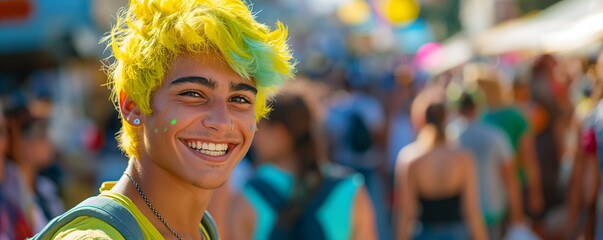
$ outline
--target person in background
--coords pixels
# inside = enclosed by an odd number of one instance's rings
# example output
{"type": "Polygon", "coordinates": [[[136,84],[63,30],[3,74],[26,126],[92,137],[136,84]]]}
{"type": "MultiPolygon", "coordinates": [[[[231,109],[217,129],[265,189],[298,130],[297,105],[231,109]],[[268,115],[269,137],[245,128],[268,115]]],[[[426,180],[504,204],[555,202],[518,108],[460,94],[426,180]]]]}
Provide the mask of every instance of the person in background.
{"type": "Polygon", "coordinates": [[[524,206],[530,216],[541,214],[543,207],[543,194],[539,163],[535,151],[534,138],[528,121],[521,111],[511,104],[509,95],[507,95],[498,73],[494,68],[481,64],[477,64],[467,67],[465,82],[468,85],[477,85],[483,92],[486,102],[487,108],[482,116],[481,121],[497,127],[503,131],[511,147],[514,164],[517,168],[517,174],[522,187],[524,202],[524,206]]]}
{"type": "Polygon", "coordinates": [[[578,144],[578,149],[575,155],[567,190],[566,215],[567,213],[564,235],[564,239],[576,239],[581,238],[589,240],[595,239],[597,222],[602,220],[597,218],[597,205],[599,198],[599,190],[601,187],[601,141],[603,141],[601,137],[603,106],[601,99],[603,98],[603,52],[601,52],[598,58],[597,64],[591,68],[591,87],[590,96],[581,103],[574,114],[577,131],[576,140],[578,144]],[[584,110],[584,112],[577,112],[580,110],[584,110]]]}
{"type": "Polygon", "coordinates": [[[370,84],[358,62],[354,62],[344,84],[345,91],[343,90],[336,92],[327,108],[324,124],[324,128],[327,133],[330,157],[334,162],[350,168],[362,174],[374,206],[378,232],[380,240],[387,240],[391,236],[388,222],[389,208],[386,198],[385,171],[386,167],[385,152],[385,117],[383,106],[376,97],[369,93],[370,84]]]}
{"type": "Polygon", "coordinates": [[[386,104],[386,110],[387,144],[386,148],[387,156],[387,169],[388,179],[392,180],[395,173],[395,164],[399,151],[405,146],[415,140],[415,133],[410,120],[410,107],[413,98],[416,94],[415,92],[414,71],[410,66],[400,65],[395,72],[395,87],[392,92],[384,101],[386,104]]]}
{"type": "Polygon", "coordinates": [[[557,227],[547,227],[547,222],[555,218],[552,214],[558,209],[562,208],[566,200],[563,191],[560,178],[562,156],[566,150],[566,143],[567,133],[570,128],[569,124],[571,117],[572,108],[568,107],[569,101],[567,98],[567,88],[560,62],[554,56],[545,54],[537,58],[532,67],[529,84],[533,101],[539,108],[535,115],[540,121],[539,127],[533,130],[535,151],[538,162],[539,172],[543,199],[541,209],[538,213],[531,210],[530,214],[534,220],[537,231],[542,232],[546,235],[556,235],[557,227]]]}
{"type": "Polygon", "coordinates": [[[32,231],[20,207],[12,202],[9,202],[4,192],[5,184],[5,171],[8,143],[9,138],[8,133],[7,121],[4,115],[4,108],[0,102],[0,240],[23,239],[32,235],[32,231]]]}
{"type": "Polygon", "coordinates": [[[40,172],[51,165],[54,158],[54,149],[48,133],[48,118],[51,108],[51,103],[45,100],[29,100],[23,95],[15,93],[11,102],[15,105],[6,108],[6,112],[8,128],[8,149],[4,172],[3,193],[9,204],[18,206],[19,214],[23,214],[29,231],[28,237],[41,230],[51,219],[64,211],[63,203],[59,196],[58,188],[50,179],[40,176],[40,172]]]}
{"type": "MultiPolygon", "coordinates": [[[[460,134],[457,140],[460,146],[470,151],[476,159],[481,204],[490,239],[501,239],[505,230],[505,219],[509,219],[510,228],[522,228],[529,233],[523,211],[521,194],[515,172],[514,164],[510,145],[504,133],[498,128],[480,121],[480,106],[468,92],[463,92],[458,102],[459,112],[466,123],[466,127],[460,134]]],[[[521,238],[524,239],[534,239],[534,235],[532,238],[521,238]]]]}
{"type": "Polygon", "coordinates": [[[479,198],[478,179],[475,161],[470,153],[450,144],[446,136],[445,129],[447,113],[444,97],[444,89],[437,84],[422,91],[413,101],[411,113],[418,132],[417,140],[402,149],[399,154],[396,167],[395,204],[395,218],[396,239],[489,239],[482,216],[479,198]]]}
{"type": "MultiPolygon", "coordinates": [[[[377,239],[375,220],[371,201],[360,174],[342,174],[340,168],[326,163],[321,142],[317,137],[316,113],[308,104],[306,99],[299,93],[288,92],[276,98],[269,118],[260,122],[254,145],[254,149],[261,164],[256,171],[256,175],[242,190],[242,195],[234,201],[231,220],[233,239],[254,239],[258,240],[273,239],[377,239]]],[[[293,89],[300,88],[289,86],[293,89]]]]}

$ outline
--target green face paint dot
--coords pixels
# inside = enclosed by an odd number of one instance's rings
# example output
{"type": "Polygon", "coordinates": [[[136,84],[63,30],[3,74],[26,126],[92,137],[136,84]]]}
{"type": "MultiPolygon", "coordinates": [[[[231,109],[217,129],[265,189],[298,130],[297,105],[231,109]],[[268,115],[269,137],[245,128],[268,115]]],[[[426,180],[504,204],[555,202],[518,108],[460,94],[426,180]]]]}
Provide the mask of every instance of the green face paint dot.
{"type": "Polygon", "coordinates": [[[167,128],[165,128],[164,127],[163,132],[167,132],[167,128]]]}
{"type": "Polygon", "coordinates": [[[176,119],[173,119],[173,121],[172,119],[170,123],[173,124],[171,125],[176,124],[177,120],[176,122],[176,119]]]}
{"type": "Polygon", "coordinates": [[[158,131],[158,129],[154,129],[154,133],[157,133],[158,131]]]}

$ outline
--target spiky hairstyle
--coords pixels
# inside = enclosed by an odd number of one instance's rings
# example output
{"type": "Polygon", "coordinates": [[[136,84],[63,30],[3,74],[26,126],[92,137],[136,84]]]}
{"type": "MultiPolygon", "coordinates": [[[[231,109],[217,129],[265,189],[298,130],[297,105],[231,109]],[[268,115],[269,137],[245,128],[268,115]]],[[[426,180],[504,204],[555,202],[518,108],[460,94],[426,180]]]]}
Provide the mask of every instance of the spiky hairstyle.
{"type": "MultiPolygon", "coordinates": [[[[258,23],[246,5],[239,0],[131,0],[128,8],[119,11],[116,24],[105,39],[113,54],[112,63],[108,64],[109,85],[111,90],[111,98],[118,109],[120,95],[124,93],[137,103],[143,114],[152,115],[151,100],[153,94],[161,85],[169,65],[179,54],[209,52],[217,54],[239,75],[256,83],[258,92],[254,108],[255,116],[258,121],[270,111],[266,101],[285,81],[293,76],[294,62],[291,52],[287,44],[287,28],[279,21],[275,30],[271,31],[268,26],[258,23]]],[[[120,147],[127,156],[138,156],[139,141],[136,130],[122,119],[122,127],[117,137],[120,147]]]]}

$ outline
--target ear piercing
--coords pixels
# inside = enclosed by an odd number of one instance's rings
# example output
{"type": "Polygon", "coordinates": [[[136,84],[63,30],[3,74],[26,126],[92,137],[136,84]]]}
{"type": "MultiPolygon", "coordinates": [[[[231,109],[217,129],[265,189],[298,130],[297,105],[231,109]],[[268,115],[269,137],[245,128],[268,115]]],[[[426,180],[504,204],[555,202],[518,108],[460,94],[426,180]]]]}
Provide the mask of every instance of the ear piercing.
{"type": "Polygon", "coordinates": [[[138,118],[134,119],[133,123],[136,125],[139,125],[141,121],[139,120],[141,119],[138,118]]]}

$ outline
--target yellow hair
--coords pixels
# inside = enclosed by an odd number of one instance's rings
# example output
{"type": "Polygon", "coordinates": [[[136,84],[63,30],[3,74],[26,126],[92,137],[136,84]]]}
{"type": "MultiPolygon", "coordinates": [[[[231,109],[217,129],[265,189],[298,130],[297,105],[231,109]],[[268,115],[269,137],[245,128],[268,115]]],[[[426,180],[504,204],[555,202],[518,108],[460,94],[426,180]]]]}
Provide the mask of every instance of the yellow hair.
{"type": "MultiPolygon", "coordinates": [[[[118,108],[120,93],[124,93],[137,103],[143,114],[152,115],[151,98],[153,94],[161,85],[168,66],[176,56],[186,53],[212,52],[220,55],[236,73],[245,78],[254,80],[258,89],[257,99],[255,103],[255,115],[257,122],[271,110],[266,102],[267,98],[273,95],[282,84],[293,76],[294,63],[291,52],[287,44],[287,28],[281,23],[277,21],[277,29],[270,31],[269,27],[255,21],[252,14],[244,3],[239,0],[131,0],[129,8],[120,10],[116,24],[104,40],[111,46],[114,62],[108,66],[109,84],[112,93],[111,99],[118,108]]],[[[138,138],[136,130],[122,119],[122,127],[117,138],[120,148],[129,156],[138,156],[138,138]]]]}

